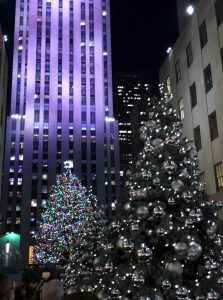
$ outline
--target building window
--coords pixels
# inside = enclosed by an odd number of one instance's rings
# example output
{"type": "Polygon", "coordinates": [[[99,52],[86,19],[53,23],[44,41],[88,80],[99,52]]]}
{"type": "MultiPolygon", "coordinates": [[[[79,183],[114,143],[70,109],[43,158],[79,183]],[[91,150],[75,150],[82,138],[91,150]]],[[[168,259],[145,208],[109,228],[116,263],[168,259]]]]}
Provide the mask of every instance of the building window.
{"type": "Polygon", "coordinates": [[[202,148],[201,135],[200,131],[200,127],[199,125],[195,128],[194,129],[194,137],[195,145],[197,149],[197,151],[201,150],[202,148]]]}
{"type": "Polygon", "coordinates": [[[218,136],[218,128],[216,115],[216,111],[215,111],[210,115],[209,116],[209,120],[210,136],[212,142],[215,138],[219,137],[218,136]]]}
{"type": "Polygon", "coordinates": [[[176,82],[178,83],[179,82],[181,78],[181,74],[180,61],[178,60],[175,65],[176,82]]]}
{"type": "Polygon", "coordinates": [[[201,172],[199,176],[200,182],[202,185],[206,185],[205,178],[205,176],[204,172],[201,172]]]}
{"type": "Polygon", "coordinates": [[[32,265],[34,262],[34,246],[29,246],[29,257],[28,262],[29,260],[29,265],[32,265]]]}
{"type": "Polygon", "coordinates": [[[191,105],[192,108],[196,106],[197,102],[196,86],[196,85],[195,81],[190,87],[190,91],[191,105]]]}
{"type": "Polygon", "coordinates": [[[220,54],[221,58],[222,70],[223,68],[223,46],[220,50],[220,54]]]}
{"type": "Polygon", "coordinates": [[[202,24],[201,24],[199,28],[200,40],[201,48],[202,48],[207,44],[208,40],[207,32],[206,21],[204,20],[202,24]]]}
{"type": "Polygon", "coordinates": [[[216,182],[217,190],[218,192],[223,190],[223,165],[221,161],[220,163],[216,164],[215,167],[215,174],[216,182]]]}
{"type": "Polygon", "coordinates": [[[186,48],[187,62],[187,66],[190,67],[190,66],[193,62],[193,57],[192,46],[191,41],[186,48]]]}
{"type": "Polygon", "coordinates": [[[216,13],[217,23],[218,26],[222,23],[223,19],[223,0],[217,0],[215,4],[215,9],[216,13]]]}
{"type": "Polygon", "coordinates": [[[208,65],[204,70],[204,76],[205,90],[207,94],[212,87],[213,87],[212,74],[211,70],[211,66],[209,63],[208,65]]]}
{"type": "Polygon", "coordinates": [[[171,94],[171,87],[170,76],[168,76],[166,80],[166,86],[167,92],[171,94]]]}
{"type": "Polygon", "coordinates": [[[184,101],[182,97],[178,102],[179,114],[182,121],[184,118],[184,101]]]}

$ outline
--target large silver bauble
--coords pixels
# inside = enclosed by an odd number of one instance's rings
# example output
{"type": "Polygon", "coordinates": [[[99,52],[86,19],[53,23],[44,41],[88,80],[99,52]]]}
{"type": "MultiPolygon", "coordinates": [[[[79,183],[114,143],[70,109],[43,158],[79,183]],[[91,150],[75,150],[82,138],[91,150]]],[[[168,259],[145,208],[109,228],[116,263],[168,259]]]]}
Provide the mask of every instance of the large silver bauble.
{"type": "Polygon", "coordinates": [[[141,219],[143,219],[147,217],[149,212],[148,208],[145,206],[142,205],[140,206],[136,209],[136,215],[141,219]]]}
{"type": "Polygon", "coordinates": [[[177,242],[179,243],[176,243],[174,247],[177,254],[181,256],[184,255],[186,255],[188,251],[188,247],[186,243],[182,242],[177,242]]]}
{"type": "Polygon", "coordinates": [[[184,186],[184,183],[180,180],[174,180],[171,184],[171,186],[174,191],[174,192],[178,192],[181,191],[184,186]]]}
{"type": "Polygon", "coordinates": [[[189,243],[189,247],[187,255],[187,259],[191,261],[195,261],[196,260],[201,256],[202,252],[202,248],[197,242],[193,241],[189,243]]]}
{"type": "Polygon", "coordinates": [[[174,273],[178,275],[181,275],[183,272],[183,268],[180,262],[176,261],[172,262],[170,262],[166,264],[165,269],[172,273],[174,273]]]}

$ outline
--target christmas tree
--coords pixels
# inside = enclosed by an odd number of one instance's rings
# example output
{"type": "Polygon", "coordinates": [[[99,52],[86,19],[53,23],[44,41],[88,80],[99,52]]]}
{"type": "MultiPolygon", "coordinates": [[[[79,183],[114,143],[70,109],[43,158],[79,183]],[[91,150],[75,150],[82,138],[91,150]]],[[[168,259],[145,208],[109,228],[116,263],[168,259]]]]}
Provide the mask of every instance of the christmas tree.
{"type": "Polygon", "coordinates": [[[161,94],[160,100],[148,101],[149,109],[148,120],[141,129],[140,137],[144,143],[144,148],[135,164],[133,172],[129,173],[129,179],[127,183],[129,190],[129,198],[115,216],[110,225],[110,231],[107,238],[94,261],[95,271],[86,289],[92,289],[96,291],[106,299],[172,300],[177,299],[197,300],[208,299],[223,299],[223,279],[222,222],[218,219],[217,210],[221,208],[221,203],[210,200],[199,180],[199,174],[196,148],[193,143],[182,138],[181,122],[176,112],[172,107],[170,95],[161,94]]]}
{"type": "Polygon", "coordinates": [[[81,183],[76,176],[71,173],[72,162],[65,162],[64,166],[66,170],[63,175],[57,176],[55,185],[51,189],[50,196],[45,208],[42,213],[40,222],[38,224],[35,239],[35,249],[34,253],[35,261],[42,264],[51,263],[65,264],[68,259],[75,246],[76,240],[79,233],[79,227],[86,217],[86,210],[91,196],[88,195],[87,190],[81,183]]]}
{"type": "Polygon", "coordinates": [[[108,229],[107,225],[107,221],[104,215],[104,208],[97,203],[96,197],[92,197],[91,200],[92,200],[87,210],[86,215],[86,219],[82,224],[79,229],[79,234],[76,243],[74,251],[67,266],[66,267],[64,279],[64,287],[68,295],[69,294],[75,292],[80,292],[84,288],[85,284],[91,276],[94,270],[93,264],[96,254],[96,252],[104,237],[108,229]]]}

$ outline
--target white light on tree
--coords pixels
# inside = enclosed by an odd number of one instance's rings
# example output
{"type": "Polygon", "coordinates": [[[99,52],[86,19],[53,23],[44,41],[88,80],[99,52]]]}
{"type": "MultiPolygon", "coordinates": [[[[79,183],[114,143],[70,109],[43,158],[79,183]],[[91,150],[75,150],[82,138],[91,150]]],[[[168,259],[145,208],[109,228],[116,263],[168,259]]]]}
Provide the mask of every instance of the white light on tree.
{"type": "Polygon", "coordinates": [[[168,54],[172,51],[172,48],[170,47],[168,47],[166,51],[168,54]]]}
{"type": "Polygon", "coordinates": [[[65,161],[64,164],[64,168],[67,169],[72,169],[73,167],[73,162],[71,161],[65,161]]]}
{"type": "Polygon", "coordinates": [[[9,254],[10,248],[10,243],[8,242],[6,242],[5,247],[6,254],[9,254]]]}
{"type": "Polygon", "coordinates": [[[186,10],[186,11],[189,15],[193,15],[194,11],[194,6],[193,5],[189,5],[186,10]]]}

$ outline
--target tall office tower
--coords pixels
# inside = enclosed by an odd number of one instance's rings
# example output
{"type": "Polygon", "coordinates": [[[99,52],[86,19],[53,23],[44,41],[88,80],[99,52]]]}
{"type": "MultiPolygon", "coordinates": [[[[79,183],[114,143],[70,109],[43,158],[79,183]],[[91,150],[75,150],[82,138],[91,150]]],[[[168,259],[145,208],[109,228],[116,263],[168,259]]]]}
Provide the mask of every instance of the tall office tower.
{"type": "Polygon", "coordinates": [[[71,159],[74,163],[74,171],[87,187],[93,186],[93,191],[97,194],[99,201],[107,205],[107,211],[109,215],[111,201],[116,198],[119,193],[119,162],[118,125],[113,116],[110,26],[110,15],[109,0],[16,0],[16,13],[14,43],[13,74],[11,106],[11,115],[8,119],[5,158],[4,197],[2,208],[3,216],[3,231],[21,232],[21,243],[20,248],[23,264],[28,262],[28,252],[32,250],[32,242],[31,237],[34,232],[36,224],[41,214],[41,208],[45,206],[50,187],[55,181],[56,174],[60,174],[63,170],[63,162],[71,159]]]}
{"type": "Polygon", "coordinates": [[[7,97],[7,93],[8,73],[8,63],[6,51],[5,44],[7,41],[7,36],[4,35],[2,31],[0,25],[0,194],[1,196],[2,181],[3,161],[4,146],[5,134],[5,123],[6,115],[7,97]]]}
{"type": "MultiPolygon", "coordinates": [[[[137,103],[141,103],[142,107],[144,102],[146,108],[146,100],[151,93],[149,85],[145,79],[139,78],[136,76],[131,77],[127,76],[122,76],[116,81],[118,82],[117,87],[117,108],[118,112],[117,112],[119,124],[119,131],[120,153],[120,162],[121,178],[124,183],[125,179],[125,171],[129,169],[129,167],[132,163],[133,156],[134,150],[132,146],[132,130],[131,113],[134,107],[137,103]]],[[[140,111],[141,114],[145,114],[145,111],[140,111]]]]}

